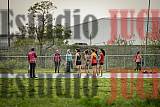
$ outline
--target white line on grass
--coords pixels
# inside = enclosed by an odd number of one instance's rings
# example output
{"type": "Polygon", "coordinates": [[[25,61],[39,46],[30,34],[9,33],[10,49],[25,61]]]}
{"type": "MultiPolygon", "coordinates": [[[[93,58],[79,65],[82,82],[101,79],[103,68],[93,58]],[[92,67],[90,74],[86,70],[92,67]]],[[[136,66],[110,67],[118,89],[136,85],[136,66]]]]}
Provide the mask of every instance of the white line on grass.
{"type": "MultiPolygon", "coordinates": [[[[112,78],[160,78],[160,73],[104,73],[102,77],[100,76],[96,76],[96,78],[109,78],[107,79],[112,78]]],[[[49,74],[44,73],[40,74],[37,74],[36,77],[41,78],[93,78],[93,75],[91,74],[88,75],[84,73],[80,75],[73,73],[67,73],[53,74],[49,74]]],[[[29,75],[30,74],[0,74],[0,78],[30,78],[29,75]]]]}

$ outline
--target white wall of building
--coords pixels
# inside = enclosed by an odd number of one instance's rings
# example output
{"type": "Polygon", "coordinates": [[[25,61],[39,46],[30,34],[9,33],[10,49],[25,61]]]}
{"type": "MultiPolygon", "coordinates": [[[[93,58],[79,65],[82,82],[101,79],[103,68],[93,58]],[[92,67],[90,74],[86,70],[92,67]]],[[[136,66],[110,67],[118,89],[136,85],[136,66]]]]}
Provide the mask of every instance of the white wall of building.
{"type": "MultiPolygon", "coordinates": [[[[106,44],[108,40],[109,41],[111,37],[111,20],[107,18],[103,18],[98,20],[98,32],[95,38],[92,39],[92,45],[104,45],[104,41],[106,44]]],[[[90,44],[90,40],[89,39],[85,37],[83,29],[83,24],[78,24],[80,25],[76,25],[71,27],[72,35],[71,39],[69,40],[69,44],[80,43],[87,43],[88,45],[90,44]],[[74,27],[76,26],[80,26],[80,37],[82,38],[78,39],[74,39],[74,27]]],[[[133,22],[133,34],[136,36],[134,36],[129,40],[134,40],[134,45],[140,45],[145,42],[143,41],[145,40],[141,40],[139,37],[136,26],[137,24],[136,19],[132,20],[133,22]]],[[[118,26],[117,36],[121,35],[121,21],[122,20],[118,19],[117,18],[118,26]]],[[[92,22],[88,22],[89,30],[90,34],[92,32],[91,30],[92,26],[92,22]]],[[[144,30],[146,33],[146,28],[147,22],[145,19],[144,24],[144,29],[143,26],[141,30],[144,30]]],[[[129,34],[130,32],[130,24],[131,20],[129,19],[125,19],[128,20],[128,29],[127,27],[129,34]]],[[[151,27],[151,22],[150,25],[151,27]]]]}

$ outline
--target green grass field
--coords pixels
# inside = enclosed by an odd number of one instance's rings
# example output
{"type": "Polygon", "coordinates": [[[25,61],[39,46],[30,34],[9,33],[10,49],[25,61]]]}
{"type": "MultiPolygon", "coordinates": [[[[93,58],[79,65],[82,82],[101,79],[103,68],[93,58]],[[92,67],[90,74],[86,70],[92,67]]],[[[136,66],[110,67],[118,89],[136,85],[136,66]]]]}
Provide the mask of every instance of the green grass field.
{"type": "MultiPolygon", "coordinates": [[[[75,78],[77,79],[0,79],[0,107],[160,107],[160,79],[158,79],[158,85],[159,83],[158,89],[158,97],[156,98],[152,98],[152,92],[153,94],[152,88],[153,86],[152,79],[144,79],[144,88],[145,98],[141,98],[138,92],[136,87],[141,85],[137,82],[140,80],[134,78],[133,83],[133,95],[129,99],[125,98],[122,94],[122,90],[123,86],[122,83],[126,81],[123,79],[117,79],[117,85],[118,83],[116,90],[112,90],[110,86],[114,85],[111,81],[111,79],[81,79],[75,78]],[[113,102],[109,102],[111,99],[112,94],[116,93],[114,92],[117,92],[117,96],[115,100],[113,102]]],[[[132,79],[127,79],[127,92],[129,95],[130,85],[131,87],[130,80],[132,79]]]]}
{"type": "MultiPolygon", "coordinates": [[[[133,69],[126,69],[120,68],[122,69],[118,68],[113,68],[115,69],[110,69],[106,71],[103,72],[106,73],[110,73],[110,72],[114,73],[112,72],[117,73],[138,73],[141,71],[135,71],[133,67],[133,69]]],[[[0,67],[0,73],[20,73],[25,74],[23,73],[28,73],[28,69],[1,69],[0,67]]],[[[42,69],[37,68],[36,71],[36,73],[55,73],[54,68],[52,69],[44,69],[40,68],[42,69]]],[[[146,69],[142,69],[143,72],[145,70],[150,71],[154,71],[154,69],[152,68],[148,68],[146,69]]],[[[60,73],[65,73],[65,69],[63,68],[64,69],[60,69],[60,73]]],[[[75,73],[77,72],[76,69],[74,69],[70,72],[75,73]]],[[[84,73],[85,73],[84,69],[82,69],[81,72],[84,73]]],[[[92,69],[88,70],[91,72],[89,73],[92,73],[92,69]]],[[[157,71],[160,72],[160,69],[157,71]]]]}

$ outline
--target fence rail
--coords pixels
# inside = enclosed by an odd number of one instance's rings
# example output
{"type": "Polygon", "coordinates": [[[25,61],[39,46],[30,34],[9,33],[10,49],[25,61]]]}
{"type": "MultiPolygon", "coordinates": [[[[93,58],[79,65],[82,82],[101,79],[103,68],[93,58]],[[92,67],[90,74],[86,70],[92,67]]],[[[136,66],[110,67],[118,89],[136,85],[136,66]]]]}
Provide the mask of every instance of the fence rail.
{"type": "MultiPolygon", "coordinates": [[[[104,67],[107,71],[107,69],[118,68],[132,68],[132,70],[135,66],[135,62],[133,60],[133,56],[135,55],[106,55],[105,58],[105,62],[104,67]]],[[[20,69],[24,69],[28,68],[28,65],[27,56],[0,56],[0,68],[5,68],[20,69]]],[[[54,64],[52,56],[38,56],[37,61],[37,68],[47,68],[52,69],[54,68],[54,64]],[[43,58],[43,62],[41,63],[40,64],[40,59],[43,58]]],[[[160,54],[142,54],[142,57],[146,57],[146,66],[149,67],[156,67],[154,66],[160,67],[160,54]]],[[[62,69],[65,65],[65,55],[62,55],[62,64],[61,62],[62,69]]],[[[82,56],[82,65],[84,65],[85,64],[84,59],[82,56]]],[[[142,67],[143,65],[143,60],[142,62],[142,67]]],[[[73,58],[74,60],[74,55],[73,58]]]]}

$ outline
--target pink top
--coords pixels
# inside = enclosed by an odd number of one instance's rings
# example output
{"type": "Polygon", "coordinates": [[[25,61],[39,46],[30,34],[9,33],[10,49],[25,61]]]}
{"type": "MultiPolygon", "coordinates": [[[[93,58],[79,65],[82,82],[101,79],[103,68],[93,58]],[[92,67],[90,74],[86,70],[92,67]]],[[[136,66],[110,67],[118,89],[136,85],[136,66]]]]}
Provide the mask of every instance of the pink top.
{"type": "Polygon", "coordinates": [[[30,51],[28,54],[28,59],[29,63],[35,63],[36,61],[37,56],[35,52],[34,51],[30,51]]]}
{"type": "Polygon", "coordinates": [[[135,62],[141,62],[142,56],[139,54],[138,53],[135,57],[135,62]]]}
{"type": "Polygon", "coordinates": [[[104,63],[104,57],[103,53],[100,53],[100,58],[99,62],[102,63],[104,63]]]}
{"type": "Polygon", "coordinates": [[[54,54],[53,59],[55,62],[60,62],[61,60],[61,55],[59,53],[55,53],[57,54],[54,54]]]}

